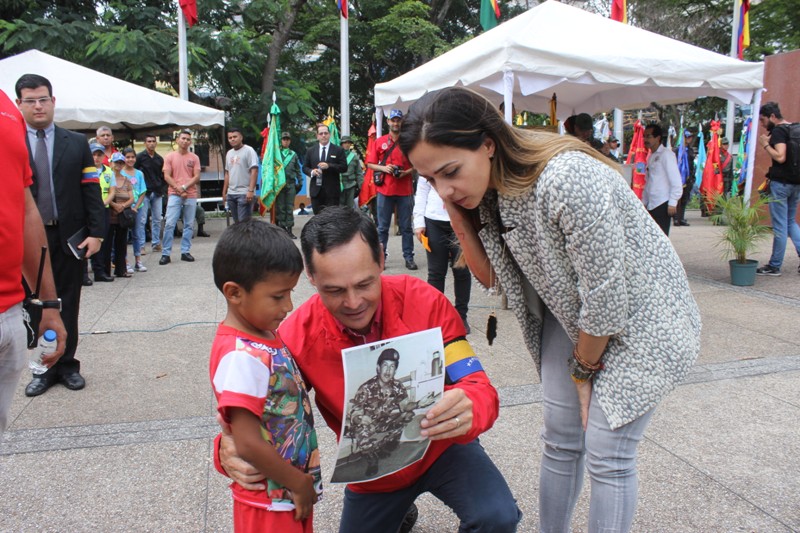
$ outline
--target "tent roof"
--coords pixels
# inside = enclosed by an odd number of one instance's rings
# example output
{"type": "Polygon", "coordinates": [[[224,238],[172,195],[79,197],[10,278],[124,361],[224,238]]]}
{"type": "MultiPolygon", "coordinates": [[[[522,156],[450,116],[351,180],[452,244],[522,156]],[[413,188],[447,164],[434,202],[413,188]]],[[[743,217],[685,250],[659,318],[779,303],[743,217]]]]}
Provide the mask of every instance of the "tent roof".
{"type": "Polygon", "coordinates": [[[603,17],[553,0],[549,0],[411,71],[393,80],[375,85],[375,104],[386,112],[392,108],[406,109],[426,92],[457,85],[470,87],[498,104],[502,101],[508,74],[513,72],[513,101],[518,109],[547,111],[553,93],[557,94],[559,118],[578,112],[598,112],[616,107],[626,109],[648,107],[651,102],[674,103],[689,101],[702,96],[718,96],[743,104],[750,103],[755,90],[763,88],[763,63],[750,63],[719,54],[603,17]]]}
{"type": "Polygon", "coordinates": [[[180,99],[124,81],[36,50],[31,50],[0,61],[0,88],[11,98],[15,97],[14,86],[19,77],[26,73],[36,73],[49,79],[53,86],[53,94],[56,98],[55,122],[62,127],[79,130],[94,129],[104,124],[114,129],[156,129],[169,125],[189,127],[203,127],[224,125],[224,112],[180,99]]]}

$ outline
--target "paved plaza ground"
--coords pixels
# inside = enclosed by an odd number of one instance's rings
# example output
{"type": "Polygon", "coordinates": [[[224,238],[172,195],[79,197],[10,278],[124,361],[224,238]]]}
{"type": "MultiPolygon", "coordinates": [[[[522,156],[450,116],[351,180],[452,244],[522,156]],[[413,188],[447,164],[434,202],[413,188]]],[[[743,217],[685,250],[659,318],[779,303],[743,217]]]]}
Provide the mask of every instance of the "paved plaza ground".
{"type": "MultiPolygon", "coordinates": [[[[196,263],[181,262],[176,252],[170,265],[158,266],[158,253],[143,257],[150,271],[83,290],[78,355],[88,387],[75,393],[58,384],[41,397],[27,398],[23,392],[29,376],[24,376],[12,406],[11,425],[0,441],[0,532],[232,532],[231,502],[226,479],[216,473],[211,462],[215,405],[208,378],[208,353],[217,323],[225,316],[225,301],[212,283],[211,260],[214,246],[226,222],[214,218],[206,226],[212,238],[195,238],[192,250],[196,263]]],[[[782,277],[759,277],[752,288],[731,287],[727,267],[715,245],[720,229],[689,211],[690,227],[673,228],[671,238],[684,264],[703,317],[702,352],[688,379],[659,406],[639,450],[640,498],[633,529],[637,532],[800,532],[800,300],[798,261],[790,244],[782,277]]],[[[470,307],[471,341],[501,396],[500,418],[481,441],[507,479],[525,515],[518,531],[536,531],[542,409],[539,381],[516,321],[509,311],[498,310],[499,336],[490,348],[483,332],[490,309],[500,305],[499,298],[486,295],[475,283],[470,307]]],[[[445,506],[428,495],[419,499],[420,516],[415,533],[456,532],[457,520],[445,506]]],[[[343,488],[327,484],[324,500],[315,507],[316,532],[337,532],[343,488]]],[[[334,434],[323,426],[320,430],[324,478],[330,477],[335,450],[334,434]]],[[[408,273],[403,266],[399,237],[391,237],[387,274],[408,273]]],[[[586,531],[588,478],[573,523],[573,531],[586,531]]],[[[313,293],[303,275],[293,297],[297,306],[313,293]]],[[[415,243],[420,270],[410,274],[426,278],[426,258],[420,245],[415,243]]],[[[753,257],[764,263],[771,250],[770,238],[753,257]]]]}

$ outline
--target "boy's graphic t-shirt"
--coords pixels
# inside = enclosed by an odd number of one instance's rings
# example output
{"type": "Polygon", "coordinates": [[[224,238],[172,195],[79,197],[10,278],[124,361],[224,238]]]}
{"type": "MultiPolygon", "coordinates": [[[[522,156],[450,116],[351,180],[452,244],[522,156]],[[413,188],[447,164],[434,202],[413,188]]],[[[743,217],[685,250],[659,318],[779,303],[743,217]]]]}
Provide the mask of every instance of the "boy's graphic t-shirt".
{"type": "MultiPolygon", "coordinates": [[[[220,323],[213,343],[210,362],[210,377],[218,403],[218,410],[226,421],[230,422],[230,407],[245,408],[261,419],[262,437],[273,446],[284,459],[302,471],[314,475],[316,491],[321,498],[322,489],[319,453],[310,400],[300,373],[289,351],[277,334],[275,339],[257,338],[220,323]]],[[[234,499],[240,502],[274,511],[289,511],[294,509],[289,490],[271,480],[267,480],[267,492],[245,490],[235,482],[231,484],[234,499]]]]}

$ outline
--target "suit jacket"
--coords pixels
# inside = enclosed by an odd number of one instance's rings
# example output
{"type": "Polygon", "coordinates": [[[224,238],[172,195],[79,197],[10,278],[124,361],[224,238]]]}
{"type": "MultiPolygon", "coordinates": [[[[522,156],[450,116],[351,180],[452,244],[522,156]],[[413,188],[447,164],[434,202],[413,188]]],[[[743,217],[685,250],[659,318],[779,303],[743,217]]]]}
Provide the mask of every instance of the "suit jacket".
{"type": "Polygon", "coordinates": [[[323,170],[322,183],[321,187],[316,184],[316,179],[311,176],[311,171],[316,168],[320,162],[320,148],[319,144],[315,144],[307,150],[303,166],[303,173],[310,177],[309,182],[309,187],[310,197],[314,198],[319,194],[320,190],[324,190],[326,196],[338,196],[341,190],[340,183],[340,174],[347,171],[347,155],[344,149],[338,145],[331,143],[327,144],[326,162],[330,165],[328,169],[323,170]]]}
{"type": "MultiPolygon", "coordinates": [[[[59,223],[57,227],[62,248],[65,253],[72,256],[67,244],[67,239],[77,232],[84,226],[88,227],[90,237],[104,238],[104,222],[105,210],[102,200],[97,170],[85,136],[56,126],[54,133],[53,157],[51,165],[59,223]]],[[[31,191],[35,199],[38,193],[36,167],[33,158],[33,152],[29,144],[30,165],[33,170],[33,185],[31,191]]]]}

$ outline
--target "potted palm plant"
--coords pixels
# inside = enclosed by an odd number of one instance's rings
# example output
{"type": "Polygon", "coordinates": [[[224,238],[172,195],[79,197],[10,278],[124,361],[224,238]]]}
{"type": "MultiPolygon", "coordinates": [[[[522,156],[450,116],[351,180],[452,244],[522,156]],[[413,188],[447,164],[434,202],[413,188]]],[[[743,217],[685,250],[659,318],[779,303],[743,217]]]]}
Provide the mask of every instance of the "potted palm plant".
{"type": "Polygon", "coordinates": [[[769,235],[771,230],[769,226],[762,223],[763,217],[762,208],[771,201],[766,197],[759,197],[753,202],[745,201],[743,196],[736,195],[728,196],[718,195],[713,199],[718,213],[712,216],[712,222],[723,227],[719,244],[724,247],[724,255],[726,259],[733,257],[729,261],[731,277],[731,284],[739,286],[750,286],[754,284],[756,275],[757,260],[747,259],[747,254],[755,249],[758,243],[769,235]]]}

